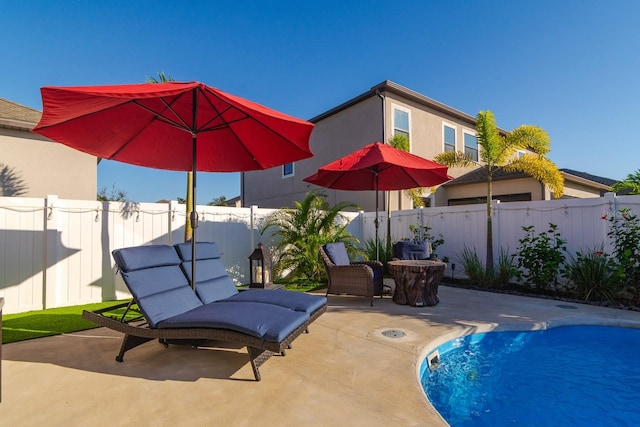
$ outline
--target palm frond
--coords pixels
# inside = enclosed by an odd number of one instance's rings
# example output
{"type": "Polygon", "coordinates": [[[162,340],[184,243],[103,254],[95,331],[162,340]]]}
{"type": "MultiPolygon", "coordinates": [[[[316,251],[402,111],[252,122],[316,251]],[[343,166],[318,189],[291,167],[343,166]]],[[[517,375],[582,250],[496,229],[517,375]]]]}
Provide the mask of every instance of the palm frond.
{"type": "Polygon", "coordinates": [[[543,156],[547,155],[550,150],[550,138],[546,131],[537,126],[531,125],[521,125],[507,134],[506,138],[507,146],[511,147],[514,150],[531,148],[536,153],[543,156]]]}
{"type": "Polygon", "coordinates": [[[434,161],[445,165],[451,167],[466,167],[476,165],[478,163],[474,161],[470,154],[465,153],[457,151],[447,151],[439,154],[435,156],[434,161]]]}
{"type": "Polygon", "coordinates": [[[564,180],[562,174],[551,160],[543,156],[535,154],[526,154],[520,158],[512,161],[503,167],[505,171],[518,171],[523,172],[535,179],[541,182],[550,188],[553,193],[555,198],[561,197],[564,192],[564,180]]]}
{"type": "Polygon", "coordinates": [[[635,194],[640,194],[640,170],[636,170],[633,174],[628,174],[624,181],[617,182],[611,187],[612,191],[617,192],[624,190],[630,190],[630,194],[637,195],[635,194]]]}
{"type": "Polygon", "coordinates": [[[476,130],[478,142],[480,149],[480,159],[485,163],[491,165],[498,163],[502,153],[504,144],[503,138],[500,134],[497,127],[494,115],[491,111],[487,110],[488,111],[481,111],[477,114],[476,121],[476,130]]]}

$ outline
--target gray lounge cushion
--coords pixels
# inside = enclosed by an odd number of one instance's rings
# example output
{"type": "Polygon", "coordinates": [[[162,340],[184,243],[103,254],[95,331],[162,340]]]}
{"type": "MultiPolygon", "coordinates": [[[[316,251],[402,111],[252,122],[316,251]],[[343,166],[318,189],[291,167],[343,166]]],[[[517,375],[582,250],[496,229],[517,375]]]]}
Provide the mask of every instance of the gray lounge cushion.
{"type": "MultiPolygon", "coordinates": [[[[220,252],[216,243],[212,242],[196,242],[196,292],[201,301],[206,304],[213,302],[257,302],[274,305],[310,314],[326,304],[326,297],[309,295],[303,293],[280,290],[276,291],[254,290],[239,292],[220,260],[220,252]]],[[[190,260],[192,260],[191,243],[183,243],[175,245],[178,254],[183,261],[182,266],[185,274],[190,281],[192,273],[190,260]]]]}
{"type": "Polygon", "coordinates": [[[158,328],[213,328],[229,330],[246,334],[268,341],[281,342],[295,330],[304,324],[310,318],[306,313],[294,311],[274,305],[249,302],[217,302],[203,305],[187,312],[170,318],[158,323],[158,328]]]}
{"type": "MultiPolygon", "coordinates": [[[[238,293],[235,284],[227,272],[220,259],[220,252],[216,243],[210,242],[196,242],[196,292],[201,301],[206,304],[228,298],[238,293]]],[[[177,252],[182,260],[182,269],[190,283],[192,280],[192,267],[191,263],[192,255],[191,243],[183,243],[175,245],[177,252]]]]}
{"type": "Polygon", "coordinates": [[[300,311],[311,314],[327,304],[327,298],[323,296],[311,295],[301,292],[297,292],[282,290],[256,290],[248,290],[237,294],[219,302],[237,302],[241,301],[248,302],[256,302],[275,305],[287,308],[296,311],[300,311]]]}
{"type": "Polygon", "coordinates": [[[334,264],[339,266],[350,265],[350,262],[346,248],[343,242],[337,242],[335,243],[329,243],[324,246],[325,251],[327,255],[334,264]]]}
{"type": "Polygon", "coordinates": [[[181,262],[173,247],[165,245],[151,245],[113,250],[113,256],[130,291],[138,303],[139,307],[149,322],[151,327],[155,327],[161,321],[179,314],[186,312],[202,305],[202,303],[193,292],[180,266],[181,262]]]}

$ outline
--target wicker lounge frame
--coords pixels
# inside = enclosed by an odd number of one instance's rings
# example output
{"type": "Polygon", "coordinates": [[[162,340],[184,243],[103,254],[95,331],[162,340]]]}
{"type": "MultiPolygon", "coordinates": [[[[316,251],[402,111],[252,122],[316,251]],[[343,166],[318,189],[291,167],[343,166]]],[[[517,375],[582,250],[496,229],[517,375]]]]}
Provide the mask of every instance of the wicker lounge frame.
{"type": "Polygon", "coordinates": [[[217,245],[212,242],[197,242],[201,255],[194,261],[199,273],[195,293],[190,280],[191,253],[181,244],[175,246],[153,245],[119,249],[114,250],[113,254],[119,272],[133,297],[131,301],[95,311],[83,311],[82,318],[124,334],[116,361],[123,362],[125,352],[145,343],[156,339],[167,348],[171,344],[187,344],[194,347],[211,346],[221,342],[230,343],[246,347],[255,379],[260,382],[261,376],[258,368],[277,352],[283,356],[286,350],[299,335],[308,331],[308,326],[326,311],[326,297],[287,291],[254,291],[238,292],[222,263],[217,245]],[[124,309],[124,314],[116,314],[112,311],[124,309]]]}
{"type": "Polygon", "coordinates": [[[84,319],[124,334],[119,354],[114,359],[119,362],[124,362],[124,355],[127,351],[145,343],[156,339],[166,347],[170,341],[220,341],[238,344],[246,346],[254,375],[256,381],[261,381],[261,376],[258,368],[263,364],[274,354],[285,354],[286,349],[290,348],[293,341],[304,332],[308,332],[308,326],[326,311],[326,305],[319,309],[310,316],[309,320],[294,331],[284,340],[280,342],[265,341],[255,337],[229,330],[208,328],[185,328],[165,329],[151,328],[144,319],[139,319],[126,323],[123,318],[117,319],[108,315],[110,311],[122,308],[130,308],[134,301],[128,303],[124,303],[92,312],[85,310],[82,315],[84,319]]]}

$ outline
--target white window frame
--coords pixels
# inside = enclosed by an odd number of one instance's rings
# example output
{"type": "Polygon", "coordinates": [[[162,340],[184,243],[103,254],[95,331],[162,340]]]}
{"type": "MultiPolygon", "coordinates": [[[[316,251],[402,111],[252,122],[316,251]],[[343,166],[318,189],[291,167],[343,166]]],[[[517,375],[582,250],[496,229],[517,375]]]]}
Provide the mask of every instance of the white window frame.
{"type": "MultiPolygon", "coordinates": [[[[474,132],[463,129],[463,139],[462,144],[463,142],[464,151],[466,154],[466,149],[467,147],[465,141],[465,135],[469,135],[475,137],[477,142],[477,134],[474,132]]],[[[476,163],[480,161],[480,147],[478,142],[476,149],[477,151],[477,159],[475,159],[476,163]]]]}
{"type": "Polygon", "coordinates": [[[457,136],[457,126],[447,122],[442,121],[442,148],[443,152],[447,152],[446,147],[447,145],[445,141],[445,128],[448,127],[453,129],[454,131],[454,142],[453,151],[457,151],[457,143],[458,145],[457,136]]]}
{"type": "Polygon", "coordinates": [[[411,146],[412,136],[411,138],[412,133],[411,130],[412,126],[411,109],[392,103],[391,105],[392,109],[392,129],[393,133],[392,136],[395,136],[396,132],[396,129],[400,129],[396,127],[395,120],[395,110],[398,110],[407,113],[408,119],[408,131],[407,129],[409,141],[411,146]]]}
{"type": "Polygon", "coordinates": [[[283,179],[290,178],[295,176],[295,162],[291,162],[291,163],[283,164],[282,167],[282,177],[283,179]],[[289,164],[291,165],[291,173],[289,174],[285,174],[285,167],[289,164]]]}

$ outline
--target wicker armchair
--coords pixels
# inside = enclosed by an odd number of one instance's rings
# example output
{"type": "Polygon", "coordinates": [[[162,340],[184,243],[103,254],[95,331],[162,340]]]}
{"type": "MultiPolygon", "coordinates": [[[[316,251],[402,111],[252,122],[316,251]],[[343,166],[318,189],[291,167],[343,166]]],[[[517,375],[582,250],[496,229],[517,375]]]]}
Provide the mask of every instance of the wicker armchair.
{"type": "Polygon", "coordinates": [[[383,263],[376,261],[350,262],[343,242],[320,245],[320,251],[328,276],[328,281],[327,294],[346,294],[370,297],[372,306],[374,294],[382,296],[383,288],[383,263]]]}

